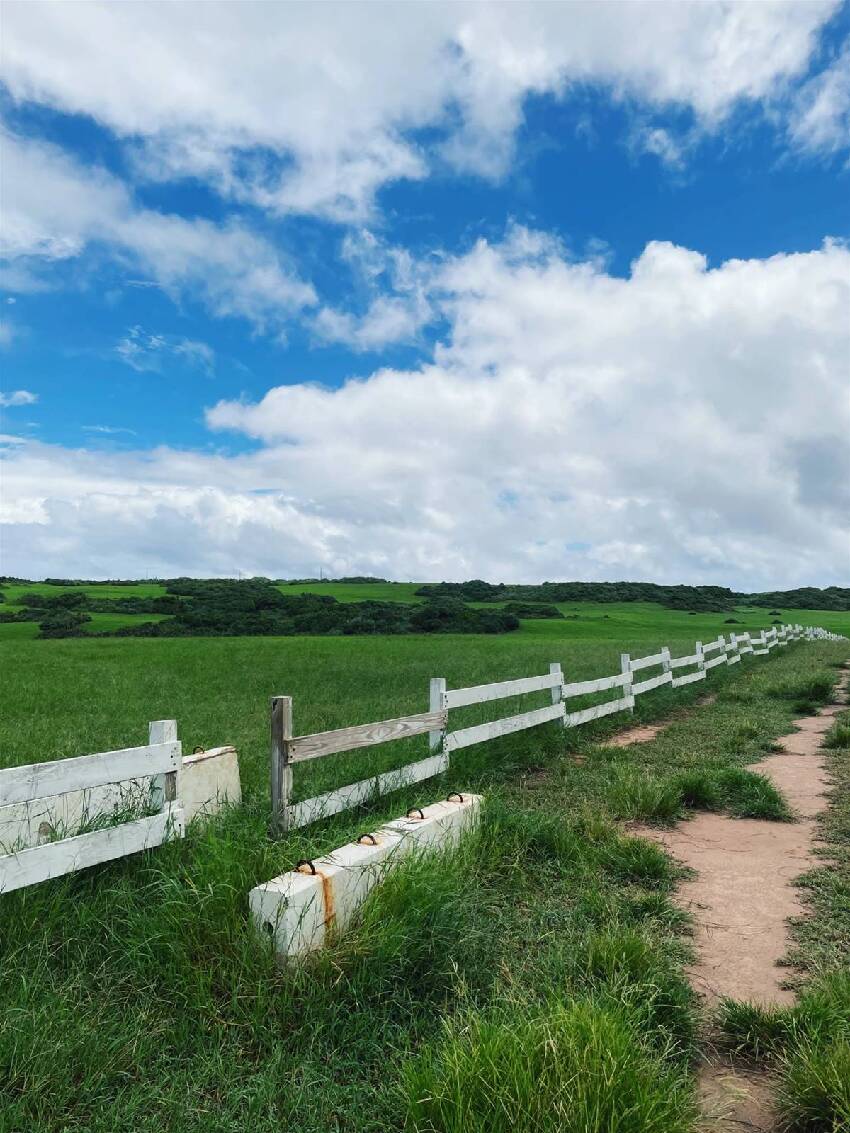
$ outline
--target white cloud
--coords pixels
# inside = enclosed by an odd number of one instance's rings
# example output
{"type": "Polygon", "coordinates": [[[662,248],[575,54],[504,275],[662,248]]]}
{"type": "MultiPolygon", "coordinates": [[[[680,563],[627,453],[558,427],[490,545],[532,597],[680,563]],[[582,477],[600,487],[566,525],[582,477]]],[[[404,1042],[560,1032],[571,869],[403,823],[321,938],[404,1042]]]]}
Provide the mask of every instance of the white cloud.
{"type": "Polygon", "coordinates": [[[21,389],[6,394],[0,393],[0,407],[15,407],[25,405],[34,404],[38,399],[37,395],[29,391],[21,389]]]}
{"type": "Polygon", "coordinates": [[[342,243],[342,259],[349,264],[369,299],[366,309],[361,315],[324,306],[312,322],[314,332],[324,341],[344,343],[355,351],[378,350],[388,345],[415,341],[421,329],[434,317],[434,306],[428,292],[433,283],[437,260],[417,263],[406,249],[391,246],[368,230],[360,229],[348,233],[342,243]]]}
{"type": "Polygon", "coordinates": [[[133,435],[137,435],[135,430],[125,427],[117,427],[101,425],[81,425],[82,431],[108,435],[126,434],[133,435]]]}
{"type": "Polygon", "coordinates": [[[209,375],[214,372],[215,354],[214,349],[204,342],[171,335],[151,334],[137,324],[130,328],[115,346],[115,353],[120,360],[138,372],[161,372],[168,359],[176,358],[193,367],[201,369],[209,375]]]}
{"type": "Polygon", "coordinates": [[[850,143],[850,37],[839,54],[831,65],[804,85],[796,100],[795,111],[790,125],[792,139],[801,149],[831,153],[846,149],[850,143]]]}
{"type": "MultiPolygon", "coordinates": [[[[381,6],[379,18],[359,4],[206,4],[27,3],[8,0],[4,7],[4,78],[13,99],[45,103],[67,112],[90,115],[134,145],[138,169],[151,178],[198,177],[225,193],[275,211],[317,212],[346,222],[368,214],[376,191],[390,180],[424,177],[439,153],[454,166],[495,177],[506,170],[527,95],[562,93],[574,84],[592,83],[649,108],[690,107],[704,128],[715,128],[740,99],[770,100],[807,67],[819,31],[836,7],[834,0],[746,3],[532,3],[514,4],[412,3],[381,6]],[[426,127],[437,136],[426,146],[421,138],[426,127]]],[[[73,234],[69,245],[54,235],[43,251],[56,257],[74,253],[73,234]]]]}
{"type": "MultiPolygon", "coordinates": [[[[26,268],[78,256],[89,245],[108,250],[115,257],[145,271],[162,289],[177,299],[187,294],[204,303],[214,315],[242,317],[260,329],[279,329],[294,313],[315,302],[314,289],[286,267],[272,245],[237,222],[217,225],[204,219],[188,219],[138,207],[125,185],[100,168],[84,168],[55,147],[4,133],[2,137],[3,161],[0,170],[4,216],[0,254],[26,268]]],[[[15,283],[6,276],[6,285],[12,289],[15,283]]]]}
{"type": "Polygon", "coordinates": [[[850,415],[846,390],[850,251],[835,242],[809,253],[726,263],[711,270],[698,252],[663,243],[649,244],[626,279],[610,276],[599,260],[569,261],[556,241],[517,227],[500,246],[481,241],[469,254],[439,263],[427,293],[452,328],[429,364],[415,371],[383,370],[334,390],[304,384],[276,387],[256,404],[224,401],[207,412],[210,427],[255,437],[259,449],[239,456],[158,450],[97,454],[30,443],[6,455],[5,498],[15,521],[5,534],[6,570],[14,574],[137,575],[143,572],[312,574],[320,563],[333,572],[424,578],[634,578],[731,584],[743,588],[834,582],[846,577],[850,415]]]}

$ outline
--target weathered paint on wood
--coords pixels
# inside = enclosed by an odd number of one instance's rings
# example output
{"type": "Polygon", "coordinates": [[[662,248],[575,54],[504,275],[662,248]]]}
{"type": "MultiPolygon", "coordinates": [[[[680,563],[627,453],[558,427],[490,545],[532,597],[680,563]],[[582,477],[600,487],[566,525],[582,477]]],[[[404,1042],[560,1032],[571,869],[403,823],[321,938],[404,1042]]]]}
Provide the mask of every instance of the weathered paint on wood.
{"type": "Polygon", "coordinates": [[[20,766],[0,771],[0,805],[29,801],[40,798],[145,776],[176,772],[179,765],[181,751],[179,742],[143,746],[43,763],[20,766]]]}
{"type": "Polygon", "coordinates": [[[115,826],[27,849],[0,858],[0,893],[9,892],[94,865],[160,845],[171,837],[183,837],[183,810],[170,805],[158,814],[115,826]]]}
{"type": "Polygon", "coordinates": [[[445,748],[448,752],[536,726],[554,720],[564,718],[564,705],[559,703],[517,715],[448,733],[445,740],[445,748]]]}
{"type": "Polygon", "coordinates": [[[672,674],[669,670],[661,674],[641,682],[635,683],[632,687],[632,695],[635,696],[645,693],[663,685],[672,683],[672,674]]]}
{"type": "Polygon", "coordinates": [[[446,693],[446,707],[450,709],[554,688],[561,683],[560,671],[556,674],[550,673],[542,675],[452,690],[446,693]]]}
{"type": "Polygon", "coordinates": [[[700,680],[704,680],[706,676],[705,669],[700,669],[698,671],[679,677],[673,679],[672,684],[673,687],[680,687],[700,680]]]}
{"type": "Polygon", "coordinates": [[[612,676],[571,683],[563,686],[563,697],[568,698],[607,690],[617,687],[622,687],[629,682],[629,674],[621,673],[612,676]]]}
{"type": "MultiPolygon", "coordinates": [[[[439,712],[443,713],[447,712],[446,689],[446,678],[436,677],[431,678],[429,692],[429,710],[433,713],[439,712]]],[[[442,750],[445,733],[445,723],[442,728],[429,732],[429,751],[434,754],[442,750]]]]}
{"type": "Polygon", "coordinates": [[[273,696],[270,702],[271,787],[272,801],[272,829],[276,832],[286,831],[290,811],[289,806],[292,790],[291,749],[293,723],[292,697],[286,696],[273,696]]]}
{"type": "Polygon", "coordinates": [[[663,651],[656,654],[636,659],[631,660],[630,665],[632,673],[648,667],[662,664],[664,660],[664,654],[663,651]]]}
{"type": "Polygon", "coordinates": [[[565,721],[567,727],[574,727],[586,722],[635,707],[633,695],[629,695],[624,698],[575,712],[567,714],[565,721]]]}
{"type": "MultiPolygon", "coordinates": [[[[157,775],[152,784],[152,805],[160,809],[168,802],[173,802],[177,795],[177,769],[163,774],[157,775]]],[[[177,727],[177,720],[162,720],[149,722],[149,744],[154,745],[178,742],[177,727]]],[[[182,761],[178,760],[178,767],[182,761]]]]}
{"type": "Polygon", "coordinates": [[[344,752],[387,742],[408,738],[442,729],[446,726],[446,712],[440,711],[419,714],[294,738],[289,744],[291,764],[330,754],[344,752]]]}
{"type": "Polygon", "coordinates": [[[724,638],[718,638],[718,639],[707,644],[703,645],[702,651],[704,655],[708,654],[723,647],[725,644],[724,638]]]}
{"type": "Polygon", "coordinates": [[[290,828],[298,828],[323,818],[360,805],[377,796],[385,795],[411,784],[436,776],[447,770],[449,763],[448,755],[440,753],[425,759],[340,788],[298,803],[291,807],[290,828]]]}

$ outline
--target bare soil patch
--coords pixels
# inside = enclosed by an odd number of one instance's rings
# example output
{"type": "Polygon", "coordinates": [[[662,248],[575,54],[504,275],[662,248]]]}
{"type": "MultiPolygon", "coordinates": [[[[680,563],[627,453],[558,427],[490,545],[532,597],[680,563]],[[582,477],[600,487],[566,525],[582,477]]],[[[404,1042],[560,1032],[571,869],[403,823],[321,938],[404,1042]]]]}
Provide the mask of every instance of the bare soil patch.
{"type": "Polygon", "coordinates": [[[758,1067],[748,1068],[733,1065],[720,1054],[713,1054],[700,1069],[698,1080],[698,1092],[702,1117],[699,1129],[704,1133],[773,1133],[775,1126],[773,1103],[774,1088],[771,1077],[758,1067]]]}

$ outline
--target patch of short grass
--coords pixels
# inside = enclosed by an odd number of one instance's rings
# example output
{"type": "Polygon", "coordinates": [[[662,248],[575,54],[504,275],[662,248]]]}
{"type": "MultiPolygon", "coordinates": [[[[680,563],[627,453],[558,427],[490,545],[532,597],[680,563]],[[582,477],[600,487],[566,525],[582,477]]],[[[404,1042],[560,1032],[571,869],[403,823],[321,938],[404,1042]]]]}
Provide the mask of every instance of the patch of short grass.
{"type": "Polygon", "coordinates": [[[834,695],[835,677],[833,672],[825,671],[783,680],[769,685],[766,690],[768,696],[791,701],[797,704],[801,703],[818,706],[830,703],[834,695]]]}
{"type": "Polygon", "coordinates": [[[843,712],[836,718],[824,737],[823,746],[829,749],[850,749],[850,712],[843,712]]]}

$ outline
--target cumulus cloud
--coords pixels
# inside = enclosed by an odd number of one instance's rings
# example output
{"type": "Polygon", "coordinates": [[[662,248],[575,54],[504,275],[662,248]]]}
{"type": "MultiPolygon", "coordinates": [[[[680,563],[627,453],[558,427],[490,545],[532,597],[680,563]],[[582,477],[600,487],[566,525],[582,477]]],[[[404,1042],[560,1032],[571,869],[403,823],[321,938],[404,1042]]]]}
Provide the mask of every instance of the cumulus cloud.
{"type": "MultiPolygon", "coordinates": [[[[139,207],[125,184],[98,167],[85,168],[55,146],[2,133],[3,161],[0,170],[4,216],[0,252],[9,262],[38,271],[41,264],[78,257],[87,246],[103,249],[147,274],[160,287],[176,299],[188,293],[216,315],[242,317],[261,330],[279,328],[296,312],[315,303],[314,289],[284,264],[276,248],[238,222],[216,224],[201,218],[191,219],[139,207]]],[[[13,288],[15,281],[6,276],[6,285],[13,288]]]]}
{"type": "Polygon", "coordinates": [[[328,307],[321,308],[311,324],[316,335],[325,341],[343,343],[355,351],[376,350],[391,344],[410,342],[416,339],[423,326],[431,321],[436,312],[429,292],[434,283],[436,263],[429,260],[420,263],[405,249],[389,245],[366,228],[348,232],[342,243],[341,257],[352,269],[368,301],[365,309],[360,313],[328,307]]]}
{"type": "MultiPolygon", "coordinates": [[[[138,171],[151,178],[196,177],[216,186],[221,193],[279,212],[310,212],[349,222],[368,214],[378,188],[392,180],[423,178],[436,160],[491,178],[505,172],[528,95],[559,95],[577,83],[592,83],[649,108],[689,108],[704,128],[714,129],[740,100],[769,100],[806,69],[820,29],[837,7],[834,1],[696,4],[411,3],[383,6],[379,19],[365,19],[359,4],[196,4],[30,3],[9,0],[4,6],[4,79],[14,100],[45,103],[65,112],[89,115],[132,143],[138,171]]],[[[54,236],[44,252],[67,254],[62,236],[54,236]]]]}
{"type": "Polygon", "coordinates": [[[95,454],[35,444],[17,446],[6,456],[7,572],[89,575],[257,572],[283,576],[328,571],[419,578],[624,578],[723,583],[747,588],[839,581],[846,576],[848,540],[846,494],[850,407],[846,393],[850,250],[833,241],[812,252],[709,266],[700,252],[666,243],[649,243],[626,279],[610,275],[600,260],[571,261],[548,236],[515,227],[501,245],[481,241],[466,255],[442,260],[433,271],[427,294],[451,329],[428,364],[414,370],[382,369],[333,391],[313,384],[278,386],[256,403],[224,401],[210,408],[206,421],[225,438],[228,429],[256,440],[256,450],[236,456],[173,451],[95,454]]]}

